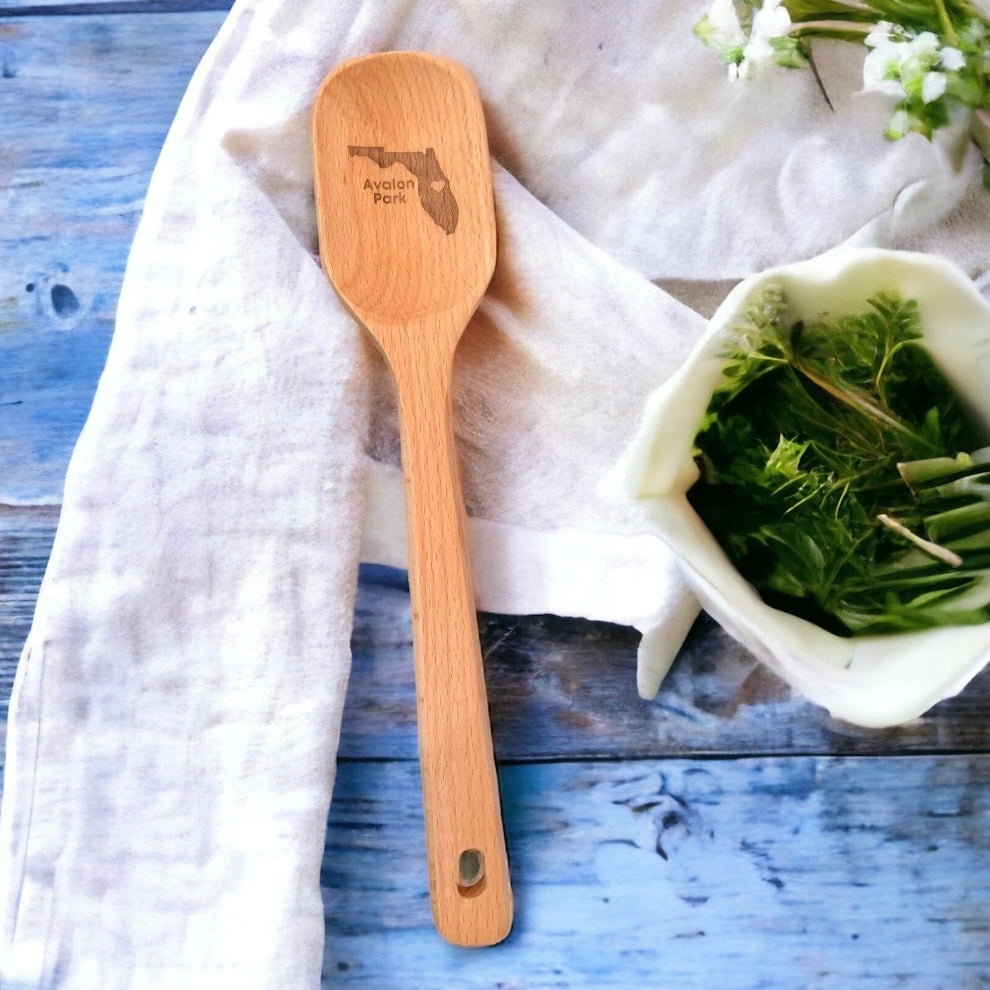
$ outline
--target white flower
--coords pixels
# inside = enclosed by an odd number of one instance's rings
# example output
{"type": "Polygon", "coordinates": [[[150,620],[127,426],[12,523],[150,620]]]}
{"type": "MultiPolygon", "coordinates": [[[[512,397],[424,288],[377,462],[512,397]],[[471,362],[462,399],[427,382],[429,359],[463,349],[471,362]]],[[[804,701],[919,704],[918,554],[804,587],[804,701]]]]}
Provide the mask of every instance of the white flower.
{"type": "Polygon", "coordinates": [[[940,51],[940,66],[947,71],[957,71],[961,69],[965,66],[965,57],[960,50],[950,46],[945,46],[940,51]]]}
{"type": "MultiPolygon", "coordinates": [[[[936,71],[942,60],[943,54],[938,37],[931,32],[923,32],[901,47],[907,49],[907,56],[901,64],[899,76],[903,90],[916,98],[919,93],[924,104],[928,104],[943,96],[947,87],[947,77],[944,72],[936,71]]],[[[948,60],[952,61],[951,53],[948,60]]]]}
{"type": "Polygon", "coordinates": [[[888,44],[896,37],[902,37],[904,33],[903,28],[890,22],[881,20],[877,22],[873,29],[865,38],[864,42],[867,47],[874,48],[880,47],[888,44]]]}
{"type": "Polygon", "coordinates": [[[765,0],[764,4],[757,11],[754,16],[752,26],[752,39],[767,39],[775,37],[782,37],[788,34],[791,26],[791,19],[787,8],[781,5],[781,0],[765,0]]]}
{"type": "Polygon", "coordinates": [[[714,0],[708,14],[695,26],[695,31],[704,43],[717,51],[724,57],[744,47],[746,39],[734,5],[733,0],[714,0]]]}
{"type": "Polygon", "coordinates": [[[922,84],[922,99],[925,104],[930,103],[940,98],[945,93],[947,85],[947,79],[944,73],[935,71],[929,71],[924,77],[922,84]]]}
{"type": "Polygon", "coordinates": [[[918,33],[908,44],[912,55],[919,57],[930,56],[934,58],[938,54],[940,42],[937,35],[929,31],[918,33]]]}
{"type": "Polygon", "coordinates": [[[900,81],[901,69],[907,55],[908,46],[904,43],[889,41],[877,44],[866,56],[863,67],[863,78],[864,90],[868,92],[878,92],[899,97],[906,95],[900,81]]]}
{"type": "Polygon", "coordinates": [[[864,90],[882,93],[900,98],[906,97],[909,91],[917,94],[919,84],[923,103],[931,103],[946,93],[947,79],[945,72],[935,70],[937,66],[949,72],[955,71],[965,66],[965,58],[960,50],[949,46],[941,48],[939,39],[932,31],[921,32],[913,37],[891,30],[882,22],[867,40],[870,50],[864,60],[863,73],[864,90]]]}
{"type": "Polygon", "coordinates": [[[898,109],[893,114],[886,130],[886,134],[889,138],[896,139],[901,139],[907,134],[910,128],[910,118],[907,112],[902,109],[898,109]]]}
{"type": "Polygon", "coordinates": [[[764,67],[773,63],[775,58],[775,52],[771,44],[766,38],[754,35],[745,46],[742,61],[738,67],[738,78],[751,78],[760,72],[764,67]]]}
{"type": "Polygon", "coordinates": [[[779,61],[778,51],[771,43],[770,39],[786,37],[789,33],[791,26],[789,11],[781,5],[781,0],[764,0],[763,4],[755,13],[752,24],[750,37],[742,51],[742,58],[734,73],[730,67],[730,77],[743,79],[753,77],[763,70],[766,66],[779,61]]]}

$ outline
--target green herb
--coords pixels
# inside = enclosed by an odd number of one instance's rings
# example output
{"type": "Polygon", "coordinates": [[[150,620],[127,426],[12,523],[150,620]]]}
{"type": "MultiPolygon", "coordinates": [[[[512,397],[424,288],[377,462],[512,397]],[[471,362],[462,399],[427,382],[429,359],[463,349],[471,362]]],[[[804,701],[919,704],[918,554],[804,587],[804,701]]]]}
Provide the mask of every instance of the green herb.
{"type": "Polygon", "coordinates": [[[769,286],[748,309],[725,350],[724,378],[714,393],[695,442],[701,476],[688,498],[741,574],[753,584],[767,603],[806,618],[843,635],[913,630],[937,625],[979,623],[990,619],[990,453],[954,393],[923,346],[917,304],[892,292],[879,293],[862,313],[805,320],[795,318],[780,286],[769,286]]]}

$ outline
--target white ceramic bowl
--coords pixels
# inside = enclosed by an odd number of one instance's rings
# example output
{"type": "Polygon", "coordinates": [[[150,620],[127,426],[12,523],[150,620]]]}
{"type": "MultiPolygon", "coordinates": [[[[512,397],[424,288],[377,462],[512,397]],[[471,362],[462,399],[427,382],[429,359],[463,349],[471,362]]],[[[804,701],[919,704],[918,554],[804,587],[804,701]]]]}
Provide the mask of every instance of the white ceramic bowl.
{"type": "Polygon", "coordinates": [[[650,397],[642,425],[627,457],[629,485],[654,525],[680,557],[686,577],[705,609],[734,637],[803,694],[841,719],[865,726],[888,726],[914,719],[938,701],[960,691],[990,658],[990,624],[938,628],[919,632],[846,638],[834,635],[807,621],[766,605],[747,581],[738,573],[685,498],[698,473],[692,458],[693,440],[722,371],[718,352],[727,331],[738,324],[750,300],[770,282],[782,285],[792,309],[811,317],[826,309],[836,315],[864,311],[868,298],[884,289],[898,290],[905,299],[917,299],[926,348],[962,399],[973,407],[990,437],[990,306],[963,273],[946,261],[927,255],[871,249],[840,248],[814,259],[769,270],[745,280],[730,293],[711,320],[707,332],[683,367],[650,397]]]}

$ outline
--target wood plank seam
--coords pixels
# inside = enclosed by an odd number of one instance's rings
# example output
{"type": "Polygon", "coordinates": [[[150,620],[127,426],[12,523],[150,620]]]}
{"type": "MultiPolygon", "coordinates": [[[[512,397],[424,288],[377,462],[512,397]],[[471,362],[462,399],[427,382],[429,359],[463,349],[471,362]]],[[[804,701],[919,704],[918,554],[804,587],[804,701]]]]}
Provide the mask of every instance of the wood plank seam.
{"type": "Polygon", "coordinates": [[[105,0],[90,0],[90,2],[65,3],[48,5],[42,4],[29,4],[0,9],[0,20],[14,18],[156,13],[188,13],[210,11],[229,11],[234,0],[105,0]]]}

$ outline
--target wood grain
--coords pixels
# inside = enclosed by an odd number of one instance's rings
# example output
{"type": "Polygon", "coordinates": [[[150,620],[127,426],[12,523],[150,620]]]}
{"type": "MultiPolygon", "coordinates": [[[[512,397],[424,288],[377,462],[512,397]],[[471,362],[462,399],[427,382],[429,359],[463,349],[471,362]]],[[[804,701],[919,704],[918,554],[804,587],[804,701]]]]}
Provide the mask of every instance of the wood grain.
{"type": "Polygon", "coordinates": [[[51,549],[59,511],[53,507],[14,510],[0,506],[0,770],[4,764],[5,729],[9,703],[17,662],[30,627],[38,593],[51,549]]]}
{"type": "Polygon", "coordinates": [[[990,970],[986,949],[990,928],[990,844],[983,826],[990,814],[990,758],[918,757],[868,759],[816,757],[694,761],[672,760],[519,765],[500,769],[517,907],[516,924],[507,941],[483,953],[464,953],[431,938],[425,886],[414,865],[424,839],[414,807],[418,783],[415,763],[344,763],[339,768],[322,877],[327,925],[324,985],[382,990],[427,990],[446,985],[468,988],[627,990],[637,987],[717,987],[721,990],[872,987],[977,988],[988,985],[990,970]]]}
{"type": "Polygon", "coordinates": [[[228,11],[234,0],[79,0],[75,3],[64,0],[35,0],[30,3],[11,3],[0,9],[0,18],[9,17],[102,15],[114,13],[188,13],[206,11],[228,11]]]}
{"type": "Polygon", "coordinates": [[[191,73],[222,21],[221,13],[204,13],[12,18],[0,17],[0,186],[5,197],[0,228],[0,452],[0,501],[59,500],[68,458],[87,414],[105,358],[128,251],[143,205],[145,192],[162,143],[191,73]]]}
{"type": "MultiPolygon", "coordinates": [[[[944,701],[910,724],[880,731],[842,723],[792,691],[705,615],[696,623],[655,701],[642,701],[634,688],[638,633],[631,628],[548,615],[507,616],[482,614],[479,620],[497,757],[504,761],[542,760],[550,754],[565,759],[595,759],[820,753],[875,755],[940,752],[987,752],[990,748],[990,723],[984,715],[990,702],[990,670],[979,675],[961,695],[944,701]]],[[[362,571],[352,643],[353,662],[340,755],[349,758],[409,758],[415,755],[415,711],[412,704],[411,633],[408,592],[402,572],[366,566],[362,571]]]]}
{"type": "Polygon", "coordinates": [[[429,55],[395,52],[352,60],[334,70],[320,88],[313,112],[314,170],[321,259],[333,285],[351,312],[371,333],[389,363],[397,388],[408,529],[418,730],[431,902],[438,931],[455,945],[492,945],[505,937],[512,923],[512,902],[466,536],[466,524],[452,420],[453,357],[458,341],[492,277],[495,261],[495,224],[491,173],[480,97],[471,77],[458,65],[429,55]]]}

